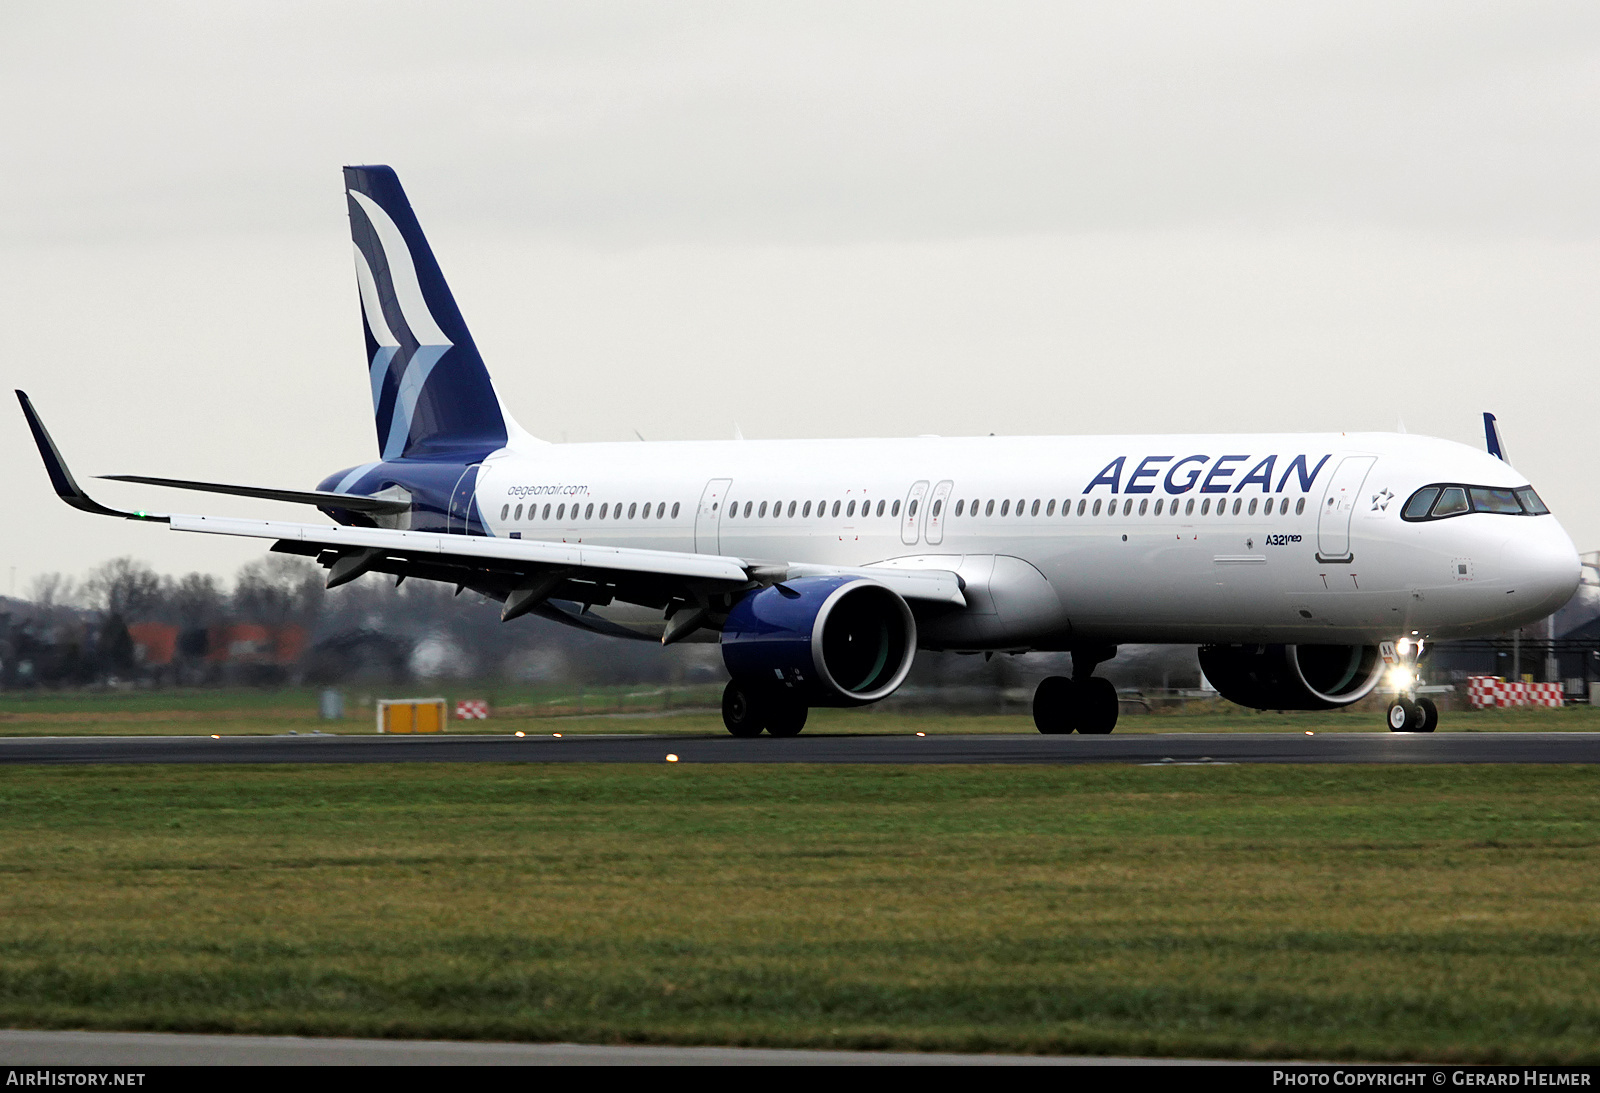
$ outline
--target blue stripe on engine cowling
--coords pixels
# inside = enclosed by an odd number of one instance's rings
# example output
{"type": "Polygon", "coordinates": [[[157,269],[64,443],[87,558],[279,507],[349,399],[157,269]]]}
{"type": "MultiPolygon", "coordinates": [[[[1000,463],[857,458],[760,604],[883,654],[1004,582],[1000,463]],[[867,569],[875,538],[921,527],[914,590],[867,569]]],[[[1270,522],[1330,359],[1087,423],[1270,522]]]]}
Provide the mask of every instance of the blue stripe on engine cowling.
{"type": "Polygon", "coordinates": [[[812,639],[819,613],[832,594],[845,585],[860,581],[856,576],[807,577],[785,582],[782,588],[768,587],[749,592],[732,607],[721,635],[721,648],[725,665],[732,676],[769,684],[782,684],[798,692],[812,705],[852,705],[852,699],[827,686],[814,661],[812,639]]]}

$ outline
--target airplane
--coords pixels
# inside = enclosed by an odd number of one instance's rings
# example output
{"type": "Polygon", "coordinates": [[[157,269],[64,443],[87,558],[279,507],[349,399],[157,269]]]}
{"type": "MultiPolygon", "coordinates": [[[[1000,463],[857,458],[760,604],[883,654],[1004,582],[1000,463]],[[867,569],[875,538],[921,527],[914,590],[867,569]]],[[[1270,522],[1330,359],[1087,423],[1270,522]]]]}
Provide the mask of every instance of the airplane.
{"type": "MultiPolygon", "coordinates": [[[[504,621],[532,614],[621,639],[718,642],[730,678],[721,701],[725,728],[736,737],[797,735],[813,707],[859,707],[885,699],[905,681],[918,649],[988,654],[1059,650],[1071,653],[1071,674],[1041,681],[1031,708],[1040,733],[1111,733],[1120,708],[1114,686],[1094,671],[1127,643],[1195,643],[1204,675],[1224,698],[1253,709],[1302,710],[1348,707],[1388,681],[1390,730],[1433,732],[1438,708],[1418,691],[1418,664],[1432,641],[1495,634],[1550,615],[1574,594],[1581,569],[1572,541],[1529,484],[1502,458],[1457,443],[1402,433],[1000,437],[552,444],[529,435],[505,409],[395,172],[385,165],[344,168],[379,457],[328,476],[315,490],[284,490],[138,475],[108,475],[106,479],[316,506],[331,525],[111,509],[79,487],[26,394],[16,392],[57,495],[83,512],[168,524],[170,530],[271,539],[272,550],[317,560],[331,589],[370,573],[445,582],[500,602],[504,621]]],[[[1492,415],[1484,415],[1490,452],[1502,454],[1492,415]]]]}

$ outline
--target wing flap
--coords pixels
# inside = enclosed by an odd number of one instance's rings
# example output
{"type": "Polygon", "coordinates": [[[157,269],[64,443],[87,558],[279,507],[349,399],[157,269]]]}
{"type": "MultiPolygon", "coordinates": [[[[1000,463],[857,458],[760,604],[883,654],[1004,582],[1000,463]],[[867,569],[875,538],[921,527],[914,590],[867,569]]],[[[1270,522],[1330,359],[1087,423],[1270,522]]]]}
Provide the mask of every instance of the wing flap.
{"type": "Polygon", "coordinates": [[[174,514],[169,518],[172,530],[307,542],[335,550],[376,549],[402,554],[437,555],[534,566],[605,570],[745,584],[750,580],[744,564],[736,558],[629,548],[332,525],[309,525],[286,522],[174,514]]]}

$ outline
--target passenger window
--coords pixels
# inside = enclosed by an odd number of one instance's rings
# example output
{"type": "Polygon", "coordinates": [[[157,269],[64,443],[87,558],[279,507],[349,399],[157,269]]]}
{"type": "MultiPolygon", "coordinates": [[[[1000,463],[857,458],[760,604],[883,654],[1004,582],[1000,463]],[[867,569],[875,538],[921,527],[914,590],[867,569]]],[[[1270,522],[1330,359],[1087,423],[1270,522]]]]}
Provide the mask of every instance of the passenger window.
{"type": "Polygon", "coordinates": [[[551,511],[551,505],[547,503],[543,508],[541,519],[546,521],[549,520],[551,511]]]}
{"type": "Polygon", "coordinates": [[[1515,492],[1511,490],[1473,487],[1470,492],[1474,511],[1487,513],[1521,515],[1521,507],[1516,498],[1515,492]]]}
{"type": "Polygon", "coordinates": [[[628,510],[628,520],[634,520],[637,509],[637,503],[630,503],[628,510]]]}
{"type": "MultiPolygon", "coordinates": [[[[1077,507],[1077,516],[1083,516],[1085,511],[1086,501],[1081,499],[1079,499],[1077,507]]],[[[1098,513],[1098,501],[1095,508],[1095,512],[1098,513]]]]}
{"type": "Polygon", "coordinates": [[[898,499],[892,502],[890,515],[894,517],[898,517],[900,511],[901,503],[898,499]]]}
{"type": "Polygon", "coordinates": [[[1139,515],[1143,516],[1147,514],[1148,504],[1148,498],[1144,499],[1141,499],[1139,505],[1139,515]]]}
{"type": "Polygon", "coordinates": [[[1000,515],[1002,517],[1009,515],[1010,503],[1009,498],[1001,502],[1000,515]]]}
{"type": "Polygon", "coordinates": [[[608,505],[603,503],[600,508],[599,517],[602,521],[607,517],[608,505]]]}
{"type": "Polygon", "coordinates": [[[995,503],[992,499],[986,503],[985,510],[985,517],[993,516],[995,503]]]}
{"type": "Polygon", "coordinates": [[[1258,506],[1258,499],[1253,499],[1250,500],[1248,507],[1248,514],[1252,516],[1256,514],[1258,506]]]}
{"type": "Polygon", "coordinates": [[[1431,515],[1437,517],[1453,515],[1469,511],[1469,505],[1465,489],[1461,487],[1450,487],[1443,489],[1438,500],[1433,507],[1431,515]]]}
{"type": "Polygon", "coordinates": [[[940,516],[943,504],[943,500],[941,499],[934,502],[931,515],[936,518],[940,516]]]}
{"type": "Polygon", "coordinates": [[[1200,516],[1205,516],[1209,514],[1210,506],[1211,503],[1209,498],[1203,500],[1200,511],[1200,516]]]}
{"type": "Polygon", "coordinates": [[[761,518],[765,517],[767,512],[768,506],[767,502],[764,501],[760,503],[757,515],[761,518]]]}
{"type": "Polygon", "coordinates": [[[1018,517],[1024,516],[1024,510],[1026,502],[1025,499],[1019,499],[1016,504],[1016,513],[1018,517]]]}
{"type": "Polygon", "coordinates": [[[1127,516],[1131,515],[1133,500],[1128,498],[1124,503],[1122,512],[1123,516],[1127,516]]]}
{"type": "Polygon", "coordinates": [[[1048,517],[1055,515],[1056,503],[1055,499],[1051,499],[1047,505],[1045,515],[1048,517]]]}
{"type": "Polygon", "coordinates": [[[880,499],[877,503],[876,510],[876,516],[881,517],[884,515],[885,507],[885,501],[880,499]]]}
{"type": "Polygon", "coordinates": [[[519,504],[515,506],[515,509],[511,519],[516,520],[521,520],[523,509],[523,505],[519,504]]]}
{"type": "Polygon", "coordinates": [[[832,506],[832,510],[831,515],[836,518],[840,515],[841,507],[841,502],[835,501],[832,506]]]}
{"type": "Polygon", "coordinates": [[[955,517],[960,517],[963,513],[965,503],[964,500],[958,500],[954,513],[955,517]]]}
{"type": "Polygon", "coordinates": [[[1303,514],[1305,506],[1305,498],[1303,497],[1297,500],[1295,508],[1295,513],[1297,516],[1303,514]]]}
{"type": "Polygon", "coordinates": [[[1407,502],[1402,513],[1403,517],[1411,519],[1422,519],[1427,515],[1429,508],[1440,492],[1439,487],[1427,487],[1417,491],[1407,502]]]}
{"type": "Polygon", "coordinates": [[[792,519],[795,515],[797,506],[797,502],[791,501],[788,506],[787,516],[792,519]]]}
{"type": "Polygon", "coordinates": [[[677,502],[674,502],[671,510],[671,516],[674,520],[678,517],[681,503],[677,502]]]}
{"type": "Polygon", "coordinates": [[[1185,515],[1188,516],[1193,514],[1195,504],[1194,499],[1191,498],[1187,500],[1185,507],[1185,515]]]}
{"type": "Polygon", "coordinates": [[[1040,501],[1036,498],[1032,503],[1029,515],[1035,517],[1039,516],[1040,506],[1040,501]]]}
{"type": "Polygon", "coordinates": [[[1236,497],[1233,502],[1232,511],[1233,515],[1239,515],[1241,510],[1242,499],[1236,497]]]}
{"type": "Polygon", "coordinates": [[[812,507],[812,503],[808,501],[804,503],[802,511],[802,517],[808,519],[810,518],[812,507]]]}
{"type": "Polygon", "coordinates": [[[502,510],[500,518],[503,521],[507,519],[510,507],[508,504],[502,506],[502,510]]]}
{"type": "Polygon", "coordinates": [[[584,519],[592,519],[594,512],[594,506],[592,502],[585,506],[584,519]]]}
{"type": "MultiPolygon", "coordinates": [[[[1092,515],[1097,516],[1100,514],[1102,506],[1102,500],[1096,499],[1093,504],[1092,515]]],[[[1080,502],[1081,505],[1084,502],[1080,502]]]]}
{"type": "Polygon", "coordinates": [[[854,517],[857,504],[856,500],[851,500],[848,504],[846,511],[846,517],[854,517]]]}
{"type": "Polygon", "coordinates": [[[1549,510],[1531,487],[1526,487],[1515,492],[1524,510],[1531,515],[1541,515],[1548,514],[1549,510]]]}
{"type": "Polygon", "coordinates": [[[1289,507],[1289,499],[1286,497],[1282,499],[1279,508],[1279,515],[1286,515],[1289,507]]]}
{"type": "Polygon", "coordinates": [[[557,514],[557,520],[560,521],[564,520],[566,507],[564,503],[558,507],[557,514]]]}

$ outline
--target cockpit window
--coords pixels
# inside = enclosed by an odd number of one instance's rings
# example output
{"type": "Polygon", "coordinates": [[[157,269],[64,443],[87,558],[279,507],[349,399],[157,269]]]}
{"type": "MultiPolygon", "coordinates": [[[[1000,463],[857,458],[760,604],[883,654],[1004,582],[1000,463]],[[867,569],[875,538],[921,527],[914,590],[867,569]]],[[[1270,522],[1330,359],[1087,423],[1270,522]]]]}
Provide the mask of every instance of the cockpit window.
{"type": "Polygon", "coordinates": [[[1442,496],[1431,512],[1434,517],[1444,517],[1466,512],[1470,510],[1465,489],[1458,487],[1451,487],[1442,491],[1442,496]]]}
{"type": "Polygon", "coordinates": [[[1470,490],[1474,511],[1502,514],[1521,514],[1521,507],[1513,490],[1494,489],[1474,487],[1470,490]]]}
{"type": "Polygon", "coordinates": [[[1534,515],[1541,515],[1548,514],[1549,510],[1531,487],[1516,490],[1516,494],[1525,512],[1534,515]]]}
{"type": "Polygon", "coordinates": [[[1430,507],[1440,491],[1438,487],[1426,487],[1416,492],[1408,501],[1403,511],[1403,515],[1409,519],[1420,519],[1427,516],[1430,507]]]}
{"type": "Polygon", "coordinates": [[[1402,511],[1403,520],[1414,521],[1445,518],[1470,513],[1481,513],[1507,515],[1546,515],[1549,511],[1530,486],[1512,489],[1450,484],[1434,484],[1418,489],[1408,500],[1402,511]]]}

